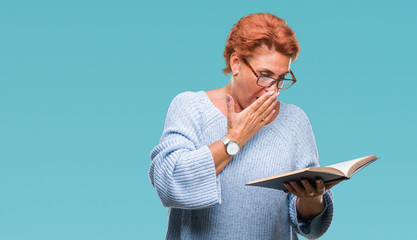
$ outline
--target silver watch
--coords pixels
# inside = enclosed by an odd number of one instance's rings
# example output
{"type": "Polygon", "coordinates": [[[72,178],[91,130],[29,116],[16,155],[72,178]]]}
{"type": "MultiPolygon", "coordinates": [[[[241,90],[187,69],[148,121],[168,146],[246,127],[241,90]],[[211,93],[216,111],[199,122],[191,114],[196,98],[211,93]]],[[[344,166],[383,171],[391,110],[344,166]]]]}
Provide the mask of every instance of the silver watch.
{"type": "Polygon", "coordinates": [[[237,142],[233,141],[231,141],[228,137],[224,136],[220,141],[224,143],[226,147],[226,151],[229,155],[233,156],[237,154],[239,152],[240,148],[237,142]]]}

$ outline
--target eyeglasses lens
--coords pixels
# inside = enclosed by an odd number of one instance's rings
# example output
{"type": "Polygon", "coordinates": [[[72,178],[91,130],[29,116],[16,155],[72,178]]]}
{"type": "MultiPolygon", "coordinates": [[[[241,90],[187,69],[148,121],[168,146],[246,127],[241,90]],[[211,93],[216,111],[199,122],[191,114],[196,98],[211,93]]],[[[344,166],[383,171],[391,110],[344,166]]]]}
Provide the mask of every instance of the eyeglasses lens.
{"type": "MultiPolygon", "coordinates": [[[[293,83],[292,79],[292,75],[289,73],[282,78],[280,78],[280,79],[277,86],[281,89],[281,88],[284,89],[289,88],[293,83]]],[[[265,87],[269,87],[274,81],[275,83],[275,79],[268,77],[263,77],[261,76],[258,81],[258,85],[265,87]]]]}

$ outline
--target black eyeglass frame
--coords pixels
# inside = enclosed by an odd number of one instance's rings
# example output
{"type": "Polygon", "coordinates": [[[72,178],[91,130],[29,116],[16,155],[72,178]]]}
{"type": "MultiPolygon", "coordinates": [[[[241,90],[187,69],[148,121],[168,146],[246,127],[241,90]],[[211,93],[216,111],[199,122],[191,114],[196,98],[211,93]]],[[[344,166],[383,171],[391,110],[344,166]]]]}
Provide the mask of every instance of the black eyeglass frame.
{"type": "Polygon", "coordinates": [[[277,88],[280,89],[287,89],[289,88],[297,81],[292,71],[290,69],[289,72],[292,77],[292,79],[288,79],[280,77],[280,76],[276,79],[273,78],[268,76],[258,76],[258,75],[252,67],[245,58],[243,58],[243,62],[248,66],[257,78],[257,82],[256,82],[258,86],[262,87],[266,87],[266,88],[271,86],[276,83],[278,83],[281,81],[285,80],[292,81],[291,85],[285,88],[280,88],[278,85],[280,84],[277,84],[277,88]],[[262,77],[270,78],[274,80],[271,84],[267,86],[263,86],[259,84],[259,79],[262,77]]]}

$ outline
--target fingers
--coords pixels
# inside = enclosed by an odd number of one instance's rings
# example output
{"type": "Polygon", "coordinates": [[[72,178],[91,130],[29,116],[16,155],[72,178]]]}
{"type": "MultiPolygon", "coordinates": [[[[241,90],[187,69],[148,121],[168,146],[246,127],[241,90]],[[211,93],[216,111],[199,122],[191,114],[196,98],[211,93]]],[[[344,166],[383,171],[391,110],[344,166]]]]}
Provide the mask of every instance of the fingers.
{"type": "Polygon", "coordinates": [[[275,110],[276,109],[272,110],[266,118],[262,118],[262,122],[266,123],[265,124],[270,122],[272,120],[273,114],[277,111],[275,110]]]}
{"type": "Polygon", "coordinates": [[[316,190],[319,195],[323,195],[326,191],[325,185],[322,179],[316,179],[316,190]]]}
{"type": "Polygon", "coordinates": [[[284,185],[290,193],[294,194],[294,195],[298,196],[298,194],[294,188],[288,183],[284,183],[284,185]]]}
{"type": "MultiPolygon", "coordinates": [[[[262,122],[268,123],[269,121],[272,117],[275,111],[276,111],[275,108],[278,102],[279,101],[275,98],[272,103],[268,107],[258,118],[259,118],[264,121],[262,122]]],[[[257,111],[260,111],[262,107],[261,108],[257,111]]],[[[264,105],[268,104],[266,103],[266,101],[264,105]]]]}
{"type": "Polygon", "coordinates": [[[298,181],[291,181],[288,183],[284,183],[284,185],[288,190],[290,192],[298,197],[303,198],[316,198],[321,196],[326,192],[326,188],[324,183],[322,179],[316,179],[315,184],[316,182],[316,184],[315,188],[307,179],[302,179],[301,181],[301,185],[296,182],[298,181]]]}
{"type": "Polygon", "coordinates": [[[290,181],[290,184],[293,189],[294,189],[297,194],[295,195],[299,196],[303,196],[305,195],[304,193],[304,189],[301,187],[299,185],[296,181],[290,181]]]}
{"type": "Polygon", "coordinates": [[[266,118],[275,107],[278,102],[277,97],[281,93],[277,92],[272,95],[257,109],[257,111],[260,115],[258,116],[262,119],[263,118],[266,118]]]}
{"type": "Polygon", "coordinates": [[[301,180],[301,181],[304,187],[306,194],[310,197],[314,197],[315,195],[315,190],[313,186],[312,186],[308,180],[304,179],[301,180]]]}
{"type": "Polygon", "coordinates": [[[255,122],[259,122],[268,123],[269,121],[272,117],[272,112],[275,108],[277,103],[278,103],[277,97],[281,93],[277,92],[269,91],[271,92],[268,92],[263,95],[249,106],[249,107],[244,110],[245,111],[252,116],[255,121],[255,122]]]}
{"type": "Polygon", "coordinates": [[[258,110],[266,101],[270,99],[272,100],[276,98],[276,95],[274,98],[274,91],[270,91],[265,93],[259,98],[248,107],[249,110],[254,111],[258,110]]]}

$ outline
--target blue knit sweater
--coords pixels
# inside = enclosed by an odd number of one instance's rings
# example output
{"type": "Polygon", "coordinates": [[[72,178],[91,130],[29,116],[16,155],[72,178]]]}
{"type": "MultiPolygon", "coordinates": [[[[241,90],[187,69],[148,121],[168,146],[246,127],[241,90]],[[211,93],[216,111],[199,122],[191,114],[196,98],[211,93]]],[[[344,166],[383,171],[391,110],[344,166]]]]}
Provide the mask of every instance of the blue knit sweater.
{"type": "Polygon", "coordinates": [[[242,147],[240,151],[217,176],[212,155],[208,146],[223,137],[227,131],[227,119],[214,105],[203,90],[199,92],[185,92],[178,95],[173,99],[168,111],[162,136],[158,145],[152,150],[149,177],[163,205],[169,208],[169,217],[167,239],[252,239],[298,239],[296,232],[310,239],[319,238],[329,228],[333,214],[333,196],[329,190],[324,196],[326,208],[312,220],[304,222],[298,218],[295,204],[296,196],[277,190],[244,185],[250,181],[311,166],[318,166],[318,154],[314,135],[308,118],[299,107],[281,102],[278,116],[273,122],[263,127],[242,147]]]}

